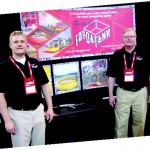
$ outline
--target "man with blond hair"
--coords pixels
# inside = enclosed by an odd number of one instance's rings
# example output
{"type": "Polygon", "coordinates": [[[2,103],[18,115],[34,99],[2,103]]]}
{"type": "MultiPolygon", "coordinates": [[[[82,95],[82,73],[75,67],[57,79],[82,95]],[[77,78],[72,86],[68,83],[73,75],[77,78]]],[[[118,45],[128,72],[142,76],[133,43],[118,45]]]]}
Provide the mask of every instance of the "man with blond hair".
{"type": "Polygon", "coordinates": [[[45,144],[45,128],[44,107],[42,103],[42,97],[41,93],[42,91],[47,105],[47,109],[45,113],[46,118],[50,123],[52,120],[54,115],[51,95],[48,83],[49,82],[45,72],[42,66],[38,60],[31,58],[26,54],[27,46],[27,42],[26,35],[19,31],[15,31],[10,34],[9,42],[10,41],[9,45],[12,51],[12,55],[6,60],[0,64],[0,71],[1,69],[0,78],[0,112],[3,118],[5,125],[6,131],[11,134],[12,143],[13,147],[20,147],[32,145],[41,145],[45,144]]]}
{"type": "Polygon", "coordinates": [[[121,50],[116,51],[112,56],[109,63],[107,71],[108,79],[109,101],[110,106],[114,107],[115,113],[115,138],[123,138],[128,137],[128,124],[130,112],[131,109],[132,115],[132,134],[134,137],[139,136],[143,136],[144,134],[145,123],[147,110],[147,102],[149,102],[148,97],[147,87],[149,87],[149,82],[148,82],[150,74],[150,70],[147,66],[148,63],[149,65],[148,59],[144,52],[139,49],[136,43],[136,33],[132,28],[129,28],[125,29],[122,36],[123,40],[124,46],[121,50]],[[114,93],[114,86],[116,82],[118,86],[116,92],[116,98],[115,100],[114,93]]]}

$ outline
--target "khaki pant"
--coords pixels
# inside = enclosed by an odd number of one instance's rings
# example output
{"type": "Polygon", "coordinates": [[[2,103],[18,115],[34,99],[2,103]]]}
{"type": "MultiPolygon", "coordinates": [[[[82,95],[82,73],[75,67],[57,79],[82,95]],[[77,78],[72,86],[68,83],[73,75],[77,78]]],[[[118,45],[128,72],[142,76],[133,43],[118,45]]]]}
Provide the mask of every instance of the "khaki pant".
{"type": "Polygon", "coordinates": [[[41,104],[33,111],[22,111],[16,110],[9,108],[8,108],[11,119],[13,120],[16,126],[17,130],[15,135],[11,135],[12,143],[13,147],[20,147],[29,146],[30,142],[31,144],[31,146],[38,145],[44,145],[45,143],[45,123],[44,112],[44,108],[43,104],[41,104]]]}
{"type": "Polygon", "coordinates": [[[118,87],[116,93],[116,97],[117,99],[115,109],[115,116],[116,120],[115,129],[115,137],[118,138],[124,138],[128,136],[127,134],[128,132],[128,123],[130,112],[130,108],[133,108],[131,109],[132,113],[132,119],[133,117],[132,124],[132,132],[134,137],[141,136],[145,135],[144,134],[145,123],[147,110],[147,88],[145,87],[140,90],[136,92],[128,91],[122,89],[118,87]]]}

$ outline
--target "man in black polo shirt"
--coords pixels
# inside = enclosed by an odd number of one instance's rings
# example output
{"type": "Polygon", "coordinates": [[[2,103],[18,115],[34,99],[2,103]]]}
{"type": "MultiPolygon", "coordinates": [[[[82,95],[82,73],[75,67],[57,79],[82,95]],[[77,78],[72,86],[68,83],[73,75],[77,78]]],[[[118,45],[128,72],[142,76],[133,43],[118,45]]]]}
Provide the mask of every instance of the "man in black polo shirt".
{"type": "Polygon", "coordinates": [[[127,28],[123,33],[123,37],[124,47],[120,50],[116,51],[112,56],[109,63],[107,72],[108,78],[109,98],[109,102],[110,106],[114,107],[115,105],[115,117],[116,121],[115,126],[115,137],[118,138],[122,138],[127,137],[128,129],[128,123],[130,112],[130,108],[132,108],[132,130],[133,136],[143,136],[144,134],[145,121],[146,117],[147,109],[147,103],[149,100],[147,101],[148,95],[147,91],[148,81],[150,73],[150,69],[146,67],[149,64],[146,55],[144,55],[144,52],[141,52],[136,45],[136,33],[131,28],[127,28]],[[116,102],[113,93],[115,82],[119,85],[116,91],[116,102]]]}
{"type": "Polygon", "coordinates": [[[27,49],[27,43],[26,36],[20,31],[15,31],[10,34],[10,47],[12,50],[12,55],[5,61],[0,64],[0,112],[2,116],[5,123],[5,127],[7,132],[11,134],[12,143],[13,147],[28,146],[31,142],[31,145],[41,145],[45,144],[45,124],[44,111],[44,107],[42,103],[42,98],[41,91],[42,91],[47,104],[47,110],[45,114],[46,118],[49,122],[52,120],[54,115],[52,101],[49,87],[48,82],[49,82],[45,72],[42,66],[39,61],[33,58],[28,57],[25,53],[27,49]]]}

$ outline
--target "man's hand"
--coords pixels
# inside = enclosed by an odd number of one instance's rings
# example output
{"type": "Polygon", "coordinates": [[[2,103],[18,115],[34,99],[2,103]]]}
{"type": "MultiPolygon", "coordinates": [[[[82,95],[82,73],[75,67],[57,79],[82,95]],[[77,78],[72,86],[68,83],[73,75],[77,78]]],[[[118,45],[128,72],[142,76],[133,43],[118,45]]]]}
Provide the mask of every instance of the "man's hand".
{"type": "Polygon", "coordinates": [[[114,107],[116,103],[115,98],[113,95],[111,96],[109,96],[109,105],[112,107],[114,107]]]}
{"type": "Polygon", "coordinates": [[[16,127],[13,121],[11,120],[7,122],[5,122],[5,127],[7,132],[14,135],[16,134],[16,127]]]}
{"type": "Polygon", "coordinates": [[[54,116],[58,116],[58,115],[54,113],[52,109],[47,109],[47,110],[44,114],[44,115],[46,119],[47,121],[48,119],[49,124],[51,122],[54,116]]]}

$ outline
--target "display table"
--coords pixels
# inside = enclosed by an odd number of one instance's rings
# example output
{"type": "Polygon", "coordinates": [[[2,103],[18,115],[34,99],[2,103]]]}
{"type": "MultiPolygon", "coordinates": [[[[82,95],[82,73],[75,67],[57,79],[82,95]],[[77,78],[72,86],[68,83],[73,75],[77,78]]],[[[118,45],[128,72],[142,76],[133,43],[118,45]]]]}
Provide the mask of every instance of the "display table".
{"type": "Polygon", "coordinates": [[[96,114],[96,109],[95,105],[91,104],[81,103],[83,104],[79,104],[73,105],[75,104],[67,105],[62,105],[55,108],[54,107],[54,112],[59,115],[55,117],[54,117],[53,121],[49,124],[47,122],[46,135],[46,144],[50,144],[65,143],[71,142],[88,141],[97,139],[96,134],[95,135],[98,123],[97,125],[97,120],[95,116],[96,114]]]}
{"type": "Polygon", "coordinates": [[[87,111],[93,110],[95,109],[95,105],[90,104],[86,103],[82,103],[78,104],[69,104],[59,105],[58,107],[54,107],[54,111],[58,116],[55,117],[60,117],[68,115],[73,115],[79,113],[81,113],[87,111]]]}

